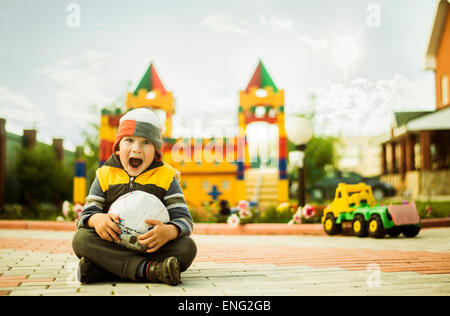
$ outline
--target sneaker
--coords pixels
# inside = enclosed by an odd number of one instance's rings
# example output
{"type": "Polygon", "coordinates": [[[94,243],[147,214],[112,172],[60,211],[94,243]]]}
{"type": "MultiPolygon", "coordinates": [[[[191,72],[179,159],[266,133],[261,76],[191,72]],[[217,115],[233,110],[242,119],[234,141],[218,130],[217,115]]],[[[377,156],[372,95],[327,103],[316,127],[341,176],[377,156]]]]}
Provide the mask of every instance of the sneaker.
{"type": "Polygon", "coordinates": [[[115,275],[99,267],[93,263],[88,259],[86,257],[82,257],[79,262],[78,269],[77,273],[78,279],[82,284],[88,284],[96,282],[109,281],[116,281],[120,279],[115,275]]]}
{"type": "Polygon", "coordinates": [[[147,279],[151,282],[160,282],[171,285],[176,285],[181,283],[180,276],[180,265],[178,260],[175,256],[171,256],[160,262],[152,262],[147,265],[146,272],[147,279]]]}

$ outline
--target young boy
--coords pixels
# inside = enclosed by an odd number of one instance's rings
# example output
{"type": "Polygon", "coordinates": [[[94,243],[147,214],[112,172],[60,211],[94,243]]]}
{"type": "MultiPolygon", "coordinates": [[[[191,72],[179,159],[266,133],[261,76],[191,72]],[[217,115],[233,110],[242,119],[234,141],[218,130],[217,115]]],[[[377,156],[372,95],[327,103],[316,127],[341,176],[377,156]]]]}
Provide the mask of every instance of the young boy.
{"type": "Polygon", "coordinates": [[[162,125],[158,117],[149,109],[139,108],[128,112],[120,120],[119,127],[113,147],[113,153],[103,166],[97,170],[96,175],[77,225],[78,229],[72,243],[75,254],[80,258],[79,269],[79,278],[82,283],[87,283],[125,279],[138,281],[161,282],[172,285],[180,284],[180,274],[190,266],[196,255],[196,245],[189,236],[193,228],[193,221],[188,209],[178,181],[178,171],[162,161],[162,125]],[[107,213],[111,205],[118,197],[135,190],[141,190],[156,195],[163,203],[169,212],[170,222],[164,224],[156,220],[145,220],[154,228],[138,237],[138,242],[148,247],[146,254],[142,255],[118,244],[120,231],[116,224],[120,221],[115,215],[107,213]]]}

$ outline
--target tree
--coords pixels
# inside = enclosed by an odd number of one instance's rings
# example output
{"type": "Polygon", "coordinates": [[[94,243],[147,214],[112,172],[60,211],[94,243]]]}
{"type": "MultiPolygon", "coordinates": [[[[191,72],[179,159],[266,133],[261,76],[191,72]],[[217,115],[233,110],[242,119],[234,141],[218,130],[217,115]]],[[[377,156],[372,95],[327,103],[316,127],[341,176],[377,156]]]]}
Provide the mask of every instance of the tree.
{"type": "Polygon", "coordinates": [[[89,125],[89,129],[86,129],[82,131],[84,137],[83,152],[80,158],[82,158],[86,163],[86,179],[88,184],[92,182],[95,178],[95,173],[99,165],[99,142],[100,144],[99,135],[99,123],[93,123],[89,125]]]}
{"type": "Polygon", "coordinates": [[[337,138],[328,136],[326,137],[321,136],[317,137],[313,137],[309,142],[306,148],[305,153],[305,181],[307,186],[312,184],[319,180],[325,175],[326,171],[326,166],[335,167],[337,160],[337,156],[335,146],[338,140],[337,138]]]}
{"type": "Polygon", "coordinates": [[[39,146],[33,149],[23,148],[18,149],[18,157],[15,172],[17,178],[20,184],[25,205],[31,209],[36,217],[39,217],[39,204],[45,202],[52,203],[56,205],[61,205],[64,200],[71,199],[73,188],[73,169],[68,168],[61,162],[57,160],[54,150],[50,147],[39,146]]]}
{"type": "MultiPolygon", "coordinates": [[[[338,138],[327,136],[314,136],[308,143],[306,147],[304,164],[305,172],[305,185],[306,187],[310,186],[320,179],[325,175],[327,167],[335,167],[337,160],[337,156],[335,146],[338,141],[338,138]]],[[[294,169],[289,171],[289,179],[291,183],[297,180],[298,174],[297,170],[294,169]]],[[[295,151],[295,145],[288,141],[288,151],[295,151]]]]}

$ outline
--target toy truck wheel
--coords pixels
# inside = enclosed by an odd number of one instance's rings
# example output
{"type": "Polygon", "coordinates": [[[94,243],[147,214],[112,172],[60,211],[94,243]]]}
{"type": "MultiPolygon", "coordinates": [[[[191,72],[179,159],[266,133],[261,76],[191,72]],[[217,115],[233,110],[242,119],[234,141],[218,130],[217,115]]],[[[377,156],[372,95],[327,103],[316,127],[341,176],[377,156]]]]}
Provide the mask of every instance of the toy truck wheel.
{"type": "Polygon", "coordinates": [[[402,228],[402,232],[405,237],[409,237],[410,238],[414,237],[418,234],[420,230],[420,226],[406,226],[402,228]]]}
{"type": "Polygon", "coordinates": [[[352,229],[355,235],[359,237],[367,237],[368,235],[367,225],[364,219],[363,215],[355,215],[355,216],[352,222],[352,229]]]}
{"type": "Polygon", "coordinates": [[[383,223],[379,215],[372,215],[369,219],[367,226],[368,230],[369,236],[375,238],[382,238],[386,235],[386,231],[384,228],[383,223]]]}
{"type": "Polygon", "coordinates": [[[335,235],[342,232],[342,228],[341,224],[337,224],[334,215],[331,213],[327,214],[327,215],[323,225],[324,225],[324,229],[327,234],[330,235],[335,235]]]}
{"type": "Polygon", "coordinates": [[[394,227],[388,229],[387,231],[388,235],[392,237],[396,237],[402,233],[402,228],[398,226],[394,226],[394,227]]]}

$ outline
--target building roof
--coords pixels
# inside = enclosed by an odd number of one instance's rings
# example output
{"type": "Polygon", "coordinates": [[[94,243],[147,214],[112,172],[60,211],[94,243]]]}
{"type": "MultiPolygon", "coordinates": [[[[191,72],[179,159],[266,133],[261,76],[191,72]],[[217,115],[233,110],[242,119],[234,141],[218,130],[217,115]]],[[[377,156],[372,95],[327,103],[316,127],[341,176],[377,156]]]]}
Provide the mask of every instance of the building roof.
{"type": "Polygon", "coordinates": [[[250,88],[253,87],[257,87],[258,89],[262,89],[268,86],[272,88],[274,93],[275,92],[279,91],[278,90],[275,84],[264,66],[261,60],[260,59],[257,67],[245,91],[249,92],[250,88]]]}
{"type": "Polygon", "coordinates": [[[159,90],[161,94],[165,95],[167,92],[159,77],[153,64],[152,62],[142,78],[135,91],[134,90],[134,95],[137,95],[139,90],[141,89],[145,89],[149,92],[154,90],[157,89],[159,90]]]}
{"type": "Polygon", "coordinates": [[[430,113],[409,121],[406,125],[408,131],[433,130],[450,130],[450,108],[448,107],[430,113]]]}
{"type": "Polygon", "coordinates": [[[428,70],[436,70],[436,60],[442,35],[449,10],[450,4],[450,0],[439,0],[436,9],[434,22],[432,30],[429,41],[427,52],[426,54],[425,67],[428,70]]]}
{"type": "Polygon", "coordinates": [[[427,114],[433,113],[433,111],[416,111],[414,112],[394,112],[394,126],[396,127],[400,127],[406,124],[410,121],[420,117],[427,114]]]}
{"type": "Polygon", "coordinates": [[[430,112],[405,112],[408,113],[425,113],[421,115],[417,115],[415,118],[411,118],[414,114],[408,119],[406,114],[403,119],[404,124],[395,126],[394,125],[391,134],[387,133],[380,137],[379,144],[389,142],[390,139],[399,137],[408,133],[409,132],[415,132],[429,130],[450,130],[450,107],[430,112]]]}

